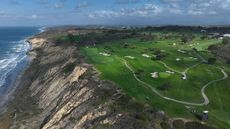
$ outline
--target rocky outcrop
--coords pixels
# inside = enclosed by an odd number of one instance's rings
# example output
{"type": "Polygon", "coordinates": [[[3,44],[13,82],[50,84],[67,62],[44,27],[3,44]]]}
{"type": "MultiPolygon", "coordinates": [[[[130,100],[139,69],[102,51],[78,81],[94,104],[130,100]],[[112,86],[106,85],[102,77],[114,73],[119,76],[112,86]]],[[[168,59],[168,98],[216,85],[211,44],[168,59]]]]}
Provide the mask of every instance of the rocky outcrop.
{"type": "Polygon", "coordinates": [[[33,39],[29,39],[28,42],[30,43],[31,47],[35,49],[35,48],[39,48],[40,47],[44,44],[46,40],[43,38],[31,38],[33,39]]]}
{"type": "Polygon", "coordinates": [[[69,79],[70,83],[77,82],[78,81],[80,76],[81,76],[86,72],[87,68],[76,66],[71,75],[70,74],[68,81],[69,79]]]}

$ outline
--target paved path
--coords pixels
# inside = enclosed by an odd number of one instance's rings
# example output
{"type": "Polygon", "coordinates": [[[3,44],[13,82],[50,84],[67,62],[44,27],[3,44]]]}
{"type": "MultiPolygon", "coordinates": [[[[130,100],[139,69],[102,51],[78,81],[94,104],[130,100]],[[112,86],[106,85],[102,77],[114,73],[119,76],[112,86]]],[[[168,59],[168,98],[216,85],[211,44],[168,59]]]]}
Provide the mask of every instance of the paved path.
{"type": "Polygon", "coordinates": [[[228,78],[228,74],[224,71],[224,69],[220,67],[215,67],[217,68],[222,72],[224,76],[223,77],[219,79],[213,80],[209,82],[205,85],[202,87],[201,92],[202,95],[204,99],[204,104],[207,105],[209,104],[209,100],[206,94],[205,93],[205,89],[210,85],[216,82],[218,82],[224,80],[228,78]]]}
{"type": "MultiPolygon", "coordinates": [[[[129,65],[126,60],[121,58],[126,67],[132,72],[135,79],[139,82],[145,86],[149,88],[155,93],[162,98],[166,100],[172,101],[178,103],[186,105],[199,106],[201,106],[208,105],[210,101],[209,100],[206,94],[205,93],[205,89],[210,85],[216,82],[218,82],[224,80],[228,78],[228,74],[220,67],[216,67],[222,72],[224,76],[222,78],[215,80],[213,80],[209,82],[205,85],[202,87],[201,92],[203,99],[204,97],[204,102],[202,103],[196,103],[184,101],[179,100],[168,97],[167,97],[163,95],[154,88],[149,84],[145,82],[144,82],[137,77],[134,71],[129,65]]],[[[168,69],[172,70],[179,73],[184,73],[186,76],[186,72],[190,69],[196,66],[197,65],[192,66],[189,68],[188,68],[183,72],[176,71],[173,69],[169,67],[164,63],[162,63],[166,66],[164,67],[168,67],[168,69]]]]}
{"type": "Polygon", "coordinates": [[[187,78],[187,72],[191,69],[199,65],[200,63],[193,65],[189,67],[182,72],[176,70],[170,67],[165,63],[161,61],[159,61],[160,63],[164,65],[164,67],[172,71],[183,75],[181,76],[184,77],[186,80],[187,78]]]}

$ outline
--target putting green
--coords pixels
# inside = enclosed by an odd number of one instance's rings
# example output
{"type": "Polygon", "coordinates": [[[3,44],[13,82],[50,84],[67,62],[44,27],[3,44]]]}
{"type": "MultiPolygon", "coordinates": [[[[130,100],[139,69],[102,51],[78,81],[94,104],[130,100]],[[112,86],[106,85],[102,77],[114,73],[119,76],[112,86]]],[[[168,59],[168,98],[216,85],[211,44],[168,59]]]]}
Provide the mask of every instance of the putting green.
{"type": "Polygon", "coordinates": [[[160,72],[159,74],[160,78],[165,78],[163,79],[168,78],[171,76],[169,73],[164,72],[160,72]]]}

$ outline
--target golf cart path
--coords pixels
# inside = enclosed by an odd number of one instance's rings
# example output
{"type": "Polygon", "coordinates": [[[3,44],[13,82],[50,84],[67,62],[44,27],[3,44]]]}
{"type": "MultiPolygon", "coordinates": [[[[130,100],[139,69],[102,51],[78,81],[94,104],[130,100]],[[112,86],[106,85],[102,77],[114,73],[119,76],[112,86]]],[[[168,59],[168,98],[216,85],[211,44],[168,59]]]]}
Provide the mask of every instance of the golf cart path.
{"type": "MultiPolygon", "coordinates": [[[[179,100],[164,96],[149,84],[145,82],[144,82],[137,77],[134,71],[129,65],[125,59],[121,58],[123,61],[125,66],[132,72],[134,77],[137,81],[151,89],[152,91],[162,98],[166,100],[172,101],[178,103],[186,105],[199,106],[201,106],[208,105],[210,101],[209,100],[209,99],[205,93],[205,89],[210,85],[216,82],[218,82],[224,80],[228,78],[228,74],[224,71],[224,69],[220,67],[215,67],[217,68],[222,72],[224,76],[223,77],[219,79],[213,80],[209,82],[205,85],[202,87],[201,92],[202,96],[204,100],[204,102],[202,103],[196,103],[184,101],[179,100]]],[[[168,69],[172,70],[179,73],[183,73],[184,76],[184,73],[186,77],[186,72],[190,69],[199,64],[197,64],[188,68],[183,72],[176,71],[173,69],[169,67],[163,62],[162,63],[166,66],[164,67],[168,67],[168,69]]]]}
{"type": "Polygon", "coordinates": [[[172,71],[177,73],[182,74],[183,77],[187,78],[187,74],[186,73],[191,69],[199,65],[200,63],[193,65],[189,67],[182,72],[176,70],[170,67],[165,63],[161,61],[160,60],[161,65],[162,63],[164,67],[172,71]]]}

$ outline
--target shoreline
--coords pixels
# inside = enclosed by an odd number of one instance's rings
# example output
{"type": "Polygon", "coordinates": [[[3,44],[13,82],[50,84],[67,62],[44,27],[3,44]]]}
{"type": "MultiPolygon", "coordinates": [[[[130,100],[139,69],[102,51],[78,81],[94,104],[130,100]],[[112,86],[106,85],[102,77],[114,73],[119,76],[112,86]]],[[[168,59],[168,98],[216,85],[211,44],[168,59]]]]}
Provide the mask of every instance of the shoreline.
{"type": "Polygon", "coordinates": [[[27,37],[28,38],[23,39],[25,43],[29,45],[29,47],[26,52],[24,59],[21,60],[13,70],[9,73],[8,74],[6,80],[10,81],[12,81],[8,83],[10,84],[5,84],[1,87],[0,88],[0,114],[4,113],[5,109],[6,111],[7,103],[14,99],[14,94],[17,89],[20,85],[21,81],[22,83],[22,78],[26,71],[30,66],[33,62],[33,56],[29,53],[34,49],[31,42],[29,41],[32,39],[37,35],[42,33],[45,31],[41,32],[41,31],[37,33],[27,37]],[[14,75],[14,72],[16,72],[16,75],[14,75]],[[23,66],[20,66],[21,65],[23,66]]]}

